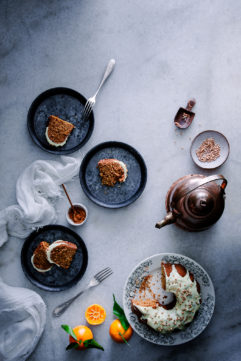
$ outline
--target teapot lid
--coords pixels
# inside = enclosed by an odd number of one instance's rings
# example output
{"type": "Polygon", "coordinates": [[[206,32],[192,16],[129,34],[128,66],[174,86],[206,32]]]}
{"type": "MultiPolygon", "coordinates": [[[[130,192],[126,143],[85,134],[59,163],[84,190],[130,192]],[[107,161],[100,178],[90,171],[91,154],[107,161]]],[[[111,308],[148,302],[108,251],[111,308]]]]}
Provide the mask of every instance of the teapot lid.
{"type": "Polygon", "coordinates": [[[212,189],[212,185],[207,186],[209,187],[203,188],[205,187],[200,187],[188,194],[185,200],[185,208],[187,212],[191,215],[191,214],[195,217],[206,217],[212,213],[213,211],[215,212],[219,209],[221,205],[219,201],[218,203],[219,198],[216,193],[216,189],[212,189]]]}

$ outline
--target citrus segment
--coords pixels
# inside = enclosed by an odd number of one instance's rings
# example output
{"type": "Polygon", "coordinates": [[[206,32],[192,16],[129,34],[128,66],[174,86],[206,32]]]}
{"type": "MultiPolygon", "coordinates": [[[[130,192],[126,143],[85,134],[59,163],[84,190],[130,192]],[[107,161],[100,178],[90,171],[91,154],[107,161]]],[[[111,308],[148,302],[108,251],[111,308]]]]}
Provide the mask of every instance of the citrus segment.
{"type": "Polygon", "coordinates": [[[85,313],[85,317],[88,323],[92,325],[98,325],[103,323],[106,317],[106,313],[105,309],[101,306],[97,304],[93,304],[86,309],[85,313]]]}

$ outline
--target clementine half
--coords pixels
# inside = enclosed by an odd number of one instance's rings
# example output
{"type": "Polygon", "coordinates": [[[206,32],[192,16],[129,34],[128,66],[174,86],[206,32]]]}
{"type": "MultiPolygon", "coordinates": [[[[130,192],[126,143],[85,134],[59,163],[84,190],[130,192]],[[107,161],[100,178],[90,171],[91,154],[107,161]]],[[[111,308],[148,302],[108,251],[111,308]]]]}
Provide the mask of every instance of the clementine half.
{"type": "Polygon", "coordinates": [[[97,304],[93,304],[86,309],[85,313],[85,317],[88,323],[92,325],[98,325],[103,323],[106,317],[106,313],[105,309],[101,306],[97,304]]]}

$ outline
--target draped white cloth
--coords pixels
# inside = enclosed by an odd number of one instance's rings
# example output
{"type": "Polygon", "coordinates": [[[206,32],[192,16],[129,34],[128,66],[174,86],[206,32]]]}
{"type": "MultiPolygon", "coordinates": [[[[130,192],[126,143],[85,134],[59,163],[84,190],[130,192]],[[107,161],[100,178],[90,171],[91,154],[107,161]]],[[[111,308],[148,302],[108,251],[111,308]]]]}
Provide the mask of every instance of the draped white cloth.
{"type": "Polygon", "coordinates": [[[61,194],[60,185],[70,180],[79,173],[80,159],[66,156],[62,156],[59,161],[50,161],[38,160],[34,162],[23,171],[17,181],[16,188],[16,196],[18,204],[10,206],[0,212],[0,247],[7,241],[9,235],[24,238],[34,229],[46,224],[55,223],[57,219],[57,213],[55,207],[56,200],[61,194]]]}
{"type": "MultiPolygon", "coordinates": [[[[59,161],[50,161],[38,160],[34,162],[24,170],[17,181],[16,188],[16,196],[18,204],[8,207],[0,212],[0,246],[7,241],[9,235],[22,238],[27,236],[33,229],[47,224],[56,222],[57,218],[57,213],[55,207],[56,201],[61,195],[61,189],[60,185],[70,180],[79,172],[80,160],[72,157],[62,156],[59,161]]],[[[27,289],[8,286],[0,280],[0,361],[23,361],[27,359],[34,349],[40,338],[46,322],[46,307],[44,302],[40,296],[35,292],[27,289]]]]}
{"type": "Polygon", "coordinates": [[[40,296],[34,291],[22,288],[7,286],[0,278],[0,358],[1,361],[23,361],[27,359],[34,349],[37,344],[44,329],[46,321],[46,307],[44,302],[40,296]]]}

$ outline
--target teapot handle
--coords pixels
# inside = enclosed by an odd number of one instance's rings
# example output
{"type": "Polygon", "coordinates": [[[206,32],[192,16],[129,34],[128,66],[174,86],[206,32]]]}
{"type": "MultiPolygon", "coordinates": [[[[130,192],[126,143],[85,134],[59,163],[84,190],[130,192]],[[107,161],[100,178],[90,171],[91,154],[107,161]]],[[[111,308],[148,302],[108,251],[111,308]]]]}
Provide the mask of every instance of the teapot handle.
{"type": "Polygon", "coordinates": [[[196,186],[191,189],[187,190],[185,190],[179,195],[179,199],[185,196],[201,186],[208,183],[213,181],[222,180],[222,183],[220,187],[223,192],[224,193],[225,193],[225,189],[227,185],[227,180],[223,177],[225,176],[219,175],[212,175],[210,176],[203,178],[205,179],[200,179],[200,180],[196,186]]]}

